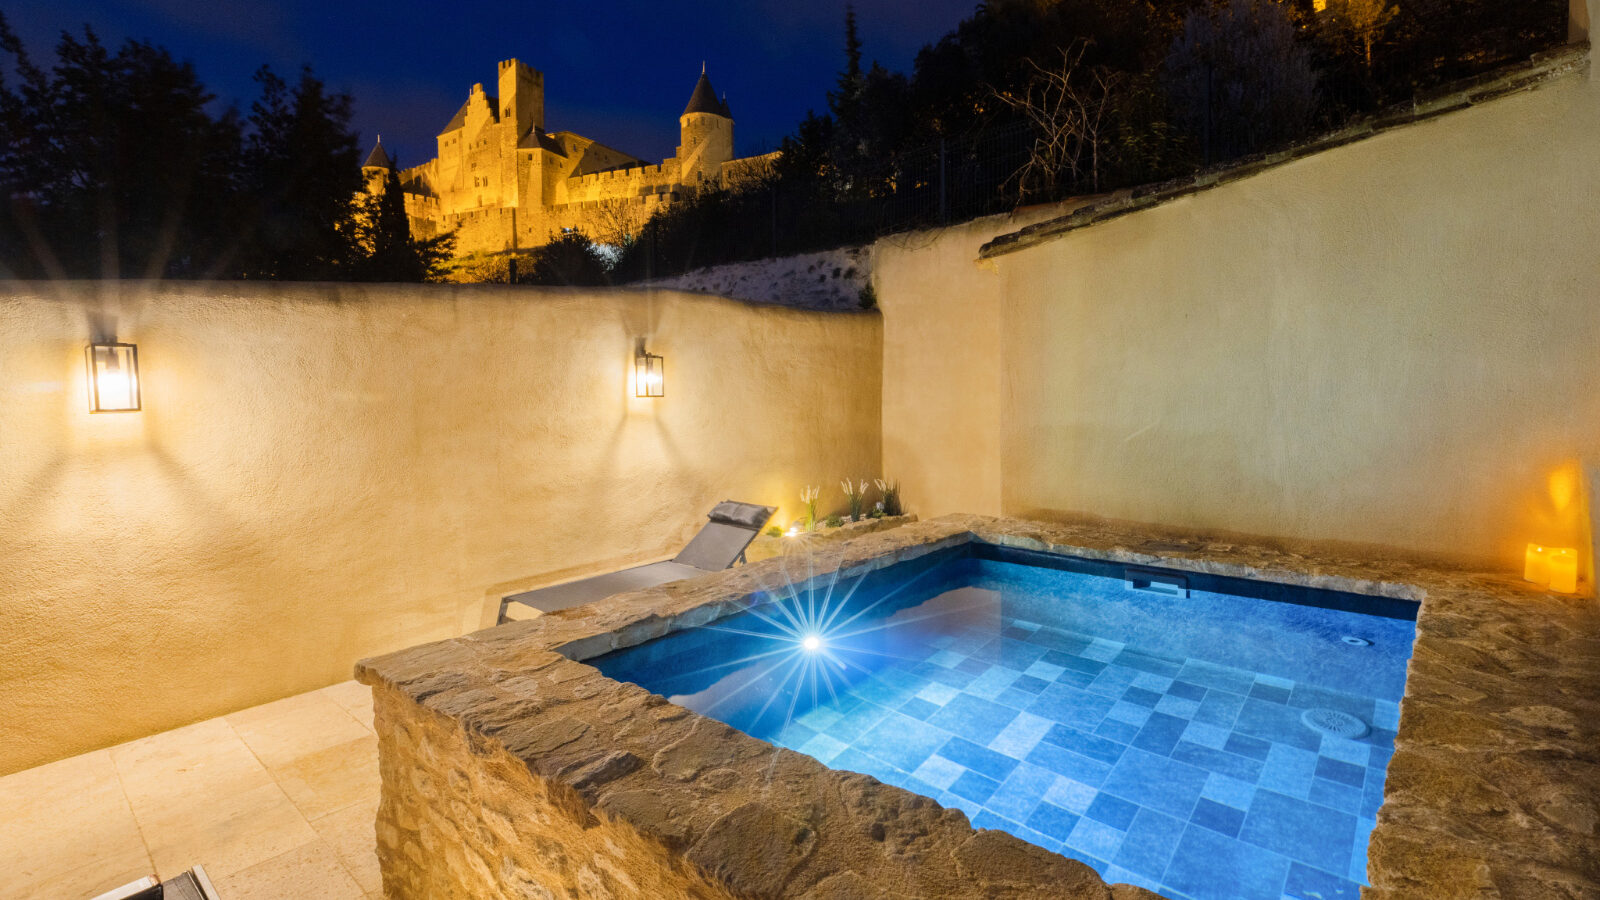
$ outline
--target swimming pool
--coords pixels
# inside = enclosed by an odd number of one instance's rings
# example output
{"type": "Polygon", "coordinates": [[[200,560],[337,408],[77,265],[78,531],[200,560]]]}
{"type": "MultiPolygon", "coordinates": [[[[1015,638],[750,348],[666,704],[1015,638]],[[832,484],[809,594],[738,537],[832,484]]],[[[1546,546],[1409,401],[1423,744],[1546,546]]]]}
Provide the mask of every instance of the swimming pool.
{"type": "Polygon", "coordinates": [[[811,755],[833,768],[861,772],[964,810],[977,828],[996,828],[1090,864],[1109,881],[1137,883],[1174,898],[1356,897],[1365,873],[1366,844],[1382,794],[1414,632],[1415,603],[1193,574],[1163,572],[973,543],[876,571],[866,578],[773,592],[764,606],[589,661],[609,677],[632,682],[767,741],[811,755]],[[1347,725],[1366,733],[1344,738],[1328,732],[1347,725]]]}

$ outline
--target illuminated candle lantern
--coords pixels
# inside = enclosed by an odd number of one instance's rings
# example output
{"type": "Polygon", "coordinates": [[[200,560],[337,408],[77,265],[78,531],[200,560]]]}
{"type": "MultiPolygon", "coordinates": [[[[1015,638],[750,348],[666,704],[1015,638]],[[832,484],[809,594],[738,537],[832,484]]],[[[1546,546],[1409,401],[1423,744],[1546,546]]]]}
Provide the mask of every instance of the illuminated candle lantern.
{"type": "Polygon", "coordinates": [[[141,404],[137,350],[134,344],[112,342],[98,342],[86,347],[86,358],[88,373],[89,407],[91,413],[140,411],[141,404]]]}
{"type": "Polygon", "coordinates": [[[1549,562],[1549,586],[1552,591],[1563,593],[1575,593],[1577,588],[1577,553],[1571,549],[1553,549],[1548,552],[1549,562]]]}
{"type": "Polygon", "coordinates": [[[1524,577],[1526,581],[1542,585],[1547,585],[1550,579],[1549,566],[1549,553],[1540,545],[1528,543],[1525,556],[1525,570],[1524,577]]]}

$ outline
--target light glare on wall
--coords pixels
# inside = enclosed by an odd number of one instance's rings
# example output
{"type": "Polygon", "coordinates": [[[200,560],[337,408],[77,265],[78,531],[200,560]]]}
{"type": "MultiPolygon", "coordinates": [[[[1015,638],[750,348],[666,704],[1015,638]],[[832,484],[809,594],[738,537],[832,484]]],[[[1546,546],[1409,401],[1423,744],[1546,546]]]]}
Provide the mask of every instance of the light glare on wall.
{"type": "Polygon", "coordinates": [[[638,351],[635,361],[635,395],[641,398],[658,398],[664,396],[664,381],[663,358],[657,355],[650,354],[641,346],[638,351]]]}
{"type": "Polygon", "coordinates": [[[140,411],[141,403],[137,351],[136,345],[116,342],[97,342],[86,347],[86,359],[88,374],[89,408],[91,413],[140,411]]]}

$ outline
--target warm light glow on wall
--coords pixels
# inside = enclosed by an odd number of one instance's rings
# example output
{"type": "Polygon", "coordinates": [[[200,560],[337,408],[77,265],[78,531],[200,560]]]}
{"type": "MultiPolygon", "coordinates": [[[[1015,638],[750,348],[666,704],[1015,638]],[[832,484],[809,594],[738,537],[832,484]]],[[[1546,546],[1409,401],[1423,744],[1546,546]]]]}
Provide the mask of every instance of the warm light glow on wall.
{"type": "Polygon", "coordinates": [[[649,354],[641,346],[635,358],[635,396],[643,398],[658,398],[664,396],[664,379],[663,360],[661,356],[649,354]]]}
{"type": "Polygon", "coordinates": [[[91,413],[140,411],[141,407],[137,349],[133,344],[106,342],[90,344],[86,349],[88,379],[89,407],[91,413]]]}

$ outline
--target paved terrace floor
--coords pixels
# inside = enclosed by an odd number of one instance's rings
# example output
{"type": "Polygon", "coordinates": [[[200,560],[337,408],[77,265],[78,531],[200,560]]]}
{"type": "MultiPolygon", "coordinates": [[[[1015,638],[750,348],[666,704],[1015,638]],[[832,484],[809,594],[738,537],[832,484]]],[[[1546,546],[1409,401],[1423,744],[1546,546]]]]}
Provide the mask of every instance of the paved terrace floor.
{"type": "Polygon", "coordinates": [[[382,897],[374,834],[379,783],[370,689],[347,682],[0,778],[0,895],[9,900],[83,900],[152,873],[165,879],[201,863],[225,900],[279,900],[284,897],[353,900],[382,897]]]}

